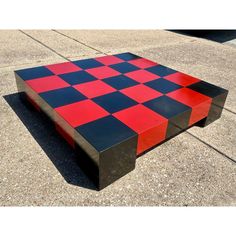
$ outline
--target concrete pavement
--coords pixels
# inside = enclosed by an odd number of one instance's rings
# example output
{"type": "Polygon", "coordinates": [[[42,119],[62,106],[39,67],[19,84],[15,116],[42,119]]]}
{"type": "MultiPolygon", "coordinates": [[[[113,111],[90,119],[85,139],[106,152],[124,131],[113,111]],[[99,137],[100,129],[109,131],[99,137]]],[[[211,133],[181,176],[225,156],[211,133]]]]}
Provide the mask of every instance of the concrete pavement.
{"type": "Polygon", "coordinates": [[[134,31],[76,31],[60,30],[34,31],[0,31],[0,82],[1,88],[0,107],[0,140],[1,144],[0,151],[1,155],[0,170],[0,205],[4,206],[21,205],[45,205],[49,206],[68,205],[82,205],[149,206],[162,205],[167,206],[236,205],[236,136],[234,131],[236,123],[236,88],[235,84],[236,70],[236,48],[204,39],[177,34],[173,32],[156,30],[134,31]],[[75,160],[76,156],[67,145],[38,113],[27,108],[19,101],[13,73],[15,69],[59,62],[63,61],[115,53],[129,51],[148,58],[228,89],[229,93],[223,114],[221,119],[203,129],[194,127],[149,152],[138,159],[135,170],[100,192],[96,191],[93,185],[76,164],[75,160]]]}

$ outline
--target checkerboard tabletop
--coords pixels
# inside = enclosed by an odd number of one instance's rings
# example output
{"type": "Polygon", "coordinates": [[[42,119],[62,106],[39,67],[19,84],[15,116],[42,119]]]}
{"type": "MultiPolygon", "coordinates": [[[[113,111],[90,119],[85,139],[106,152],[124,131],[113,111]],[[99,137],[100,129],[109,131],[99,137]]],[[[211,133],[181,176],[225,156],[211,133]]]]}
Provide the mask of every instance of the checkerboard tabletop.
{"type": "Polygon", "coordinates": [[[227,95],[228,91],[224,89],[183,73],[130,53],[119,54],[43,66],[15,71],[16,80],[19,92],[24,95],[37,110],[46,114],[54,123],[57,130],[74,149],[79,153],[78,158],[85,171],[92,178],[99,189],[106,187],[117,179],[134,169],[136,157],[141,154],[195,124],[202,126],[209,124],[220,117],[227,95]]]}

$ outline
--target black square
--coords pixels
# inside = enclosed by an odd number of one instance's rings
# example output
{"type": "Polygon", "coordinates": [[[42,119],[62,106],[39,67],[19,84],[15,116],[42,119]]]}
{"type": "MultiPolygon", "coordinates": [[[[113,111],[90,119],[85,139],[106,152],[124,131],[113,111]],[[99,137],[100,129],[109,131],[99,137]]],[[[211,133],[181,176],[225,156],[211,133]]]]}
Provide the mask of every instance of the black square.
{"type": "Polygon", "coordinates": [[[138,84],[139,83],[123,75],[118,75],[120,76],[116,76],[108,78],[103,80],[103,82],[105,82],[114,88],[119,90],[125,88],[133,86],[138,84]]]}
{"type": "Polygon", "coordinates": [[[17,70],[16,72],[21,78],[21,79],[25,80],[29,80],[33,79],[40,78],[53,75],[55,74],[50,71],[50,70],[43,66],[39,66],[41,67],[37,67],[28,69],[17,70]]]}
{"type": "Polygon", "coordinates": [[[144,105],[149,108],[158,113],[166,118],[170,119],[170,118],[175,116],[179,114],[188,110],[191,110],[191,108],[173,99],[166,96],[162,96],[146,102],[145,101],[144,105]]]}
{"type": "Polygon", "coordinates": [[[141,69],[129,63],[125,62],[121,63],[112,65],[110,65],[110,67],[117,71],[121,73],[125,73],[141,69]]]}
{"type": "Polygon", "coordinates": [[[98,97],[91,99],[106,110],[111,113],[117,112],[118,111],[135,105],[138,104],[137,102],[133,100],[128,97],[117,91],[117,92],[112,93],[108,94],[98,97]]]}
{"type": "Polygon", "coordinates": [[[100,152],[112,147],[112,146],[120,143],[128,139],[129,138],[137,136],[137,134],[132,130],[120,121],[114,117],[112,116],[106,116],[106,117],[99,119],[83,125],[77,127],[76,130],[93,146],[100,152]]]}
{"type": "Polygon", "coordinates": [[[224,89],[214,85],[206,82],[204,81],[202,81],[198,82],[187,87],[195,91],[205,95],[209,97],[213,98],[217,96],[227,92],[228,91],[224,89]]]}
{"type": "Polygon", "coordinates": [[[182,86],[176,84],[162,78],[161,78],[151,81],[145,83],[145,85],[146,85],[164,94],[171,92],[178,89],[182,88],[182,86]]]}
{"type": "Polygon", "coordinates": [[[85,71],[76,71],[78,72],[74,72],[65,74],[61,74],[60,76],[63,80],[72,85],[81,84],[79,83],[84,83],[92,81],[97,80],[96,78],[85,71]]]}
{"type": "Polygon", "coordinates": [[[101,63],[94,59],[85,59],[83,60],[73,61],[73,63],[83,69],[88,69],[97,67],[102,66],[103,66],[105,65],[101,63]]]}
{"type": "Polygon", "coordinates": [[[68,88],[63,88],[50,91],[41,93],[39,94],[50,106],[54,108],[70,104],[76,102],[86,99],[87,99],[85,96],[78,91],[72,87],[66,87],[68,88]]]}
{"type": "Polygon", "coordinates": [[[166,67],[162,65],[156,65],[158,66],[154,66],[146,69],[147,70],[150,72],[160,76],[161,77],[162,77],[178,72],[170,68],[166,67]]]}
{"type": "Polygon", "coordinates": [[[192,109],[189,107],[177,101],[166,96],[162,96],[160,97],[144,103],[144,105],[154,111],[168,119],[168,125],[166,133],[166,139],[175,135],[179,133],[188,127],[190,117],[192,109]]]}
{"type": "Polygon", "coordinates": [[[124,53],[113,55],[123,60],[127,61],[139,58],[142,58],[138,56],[128,52],[124,53]]]}

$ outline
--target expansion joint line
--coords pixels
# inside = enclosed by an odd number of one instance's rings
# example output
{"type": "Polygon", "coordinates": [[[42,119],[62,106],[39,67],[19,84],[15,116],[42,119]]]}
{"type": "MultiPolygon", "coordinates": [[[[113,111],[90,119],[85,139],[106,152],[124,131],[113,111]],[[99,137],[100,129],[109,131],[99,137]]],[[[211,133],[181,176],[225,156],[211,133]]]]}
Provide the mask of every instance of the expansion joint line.
{"type": "Polygon", "coordinates": [[[185,131],[185,132],[193,137],[207,146],[217,152],[223,156],[227,159],[234,163],[235,164],[236,164],[236,160],[235,160],[219,150],[208,143],[204,141],[198,137],[188,131],[185,131]]]}
{"type": "Polygon", "coordinates": [[[81,44],[82,45],[87,47],[98,52],[102,54],[109,55],[107,53],[103,52],[102,51],[95,48],[91,46],[86,44],[87,43],[81,42],[81,41],[69,36],[62,33],[61,32],[54,29],[51,30],[59,34],[72,40],[76,42],[81,44]]]}
{"type": "Polygon", "coordinates": [[[61,54],[57,52],[53,49],[43,43],[37,39],[23,31],[24,30],[19,30],[19,31],[33,40],[37,42],[48,49],[53,52],[57,55],[68,61],[69,61],[71,60],[61,54]]]}

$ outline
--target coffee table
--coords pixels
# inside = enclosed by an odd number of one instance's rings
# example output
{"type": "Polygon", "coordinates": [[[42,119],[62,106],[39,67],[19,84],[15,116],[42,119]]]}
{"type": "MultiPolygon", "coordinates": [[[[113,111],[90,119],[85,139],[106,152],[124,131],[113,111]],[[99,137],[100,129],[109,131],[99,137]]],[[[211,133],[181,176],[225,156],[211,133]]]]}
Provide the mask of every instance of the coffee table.
{"type": "Polygon", "coordinates": [[[136,157],[194,125],[205,126],[220,118],[228,91],[212,84],[131,53],[127,52],[119,54],[67,62],[56,64],[24,69],[15,71],[16,81],[19,93],[39,111],[47,115],[52,121],[57,131],[78,152],[78,162],[82,168],[94,182],[99,190],[109,185],[135,168],[136,157]]]}

